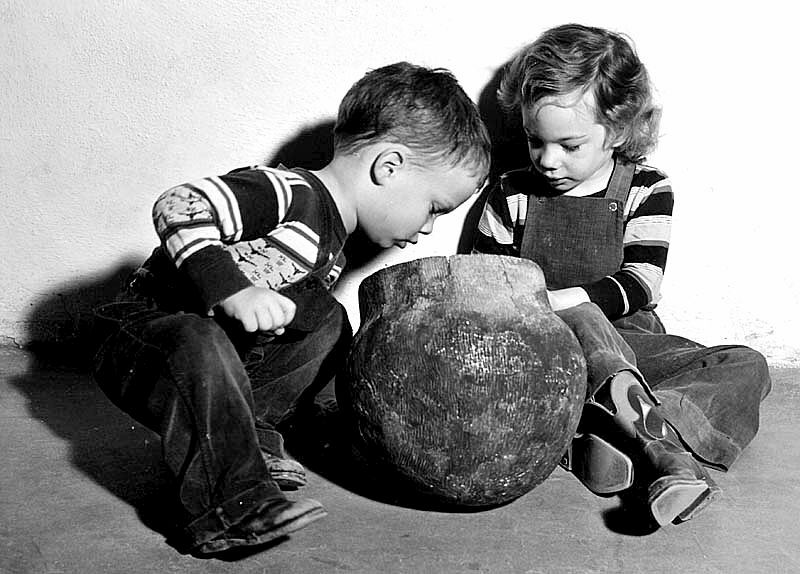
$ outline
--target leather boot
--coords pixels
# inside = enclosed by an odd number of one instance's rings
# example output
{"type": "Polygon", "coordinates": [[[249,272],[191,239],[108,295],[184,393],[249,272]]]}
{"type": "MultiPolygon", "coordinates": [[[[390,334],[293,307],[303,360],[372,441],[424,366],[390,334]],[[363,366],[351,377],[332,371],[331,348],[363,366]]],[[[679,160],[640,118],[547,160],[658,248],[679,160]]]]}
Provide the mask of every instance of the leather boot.
{"type": "Polygon", "coordinates": [[[647,500],[651,513],[658,524],[663,525],[675,521],[684,521],[694,517],[707,506],[720,491],[705,470],[683,446],[680,440],[661,416],[654,410],[655,406],[643,387],[631,372],[621,372],[615,376],[585,406],[579,430],[583,436],[577,436],[569,450],[572,472],[593,492],[603,494],[622,490],[633,483],[634,467],[640,479],[648,481],[647,500]]]}
{"type": "Polygon", "coordinates": [[[631,458],[593,430],[609,425],[608,412],[592,402],[585,404],[578,429],[560,463],[562,467],[571,472],[592,492],[599,495],[611,495],[622,491],[632,486],[634,478],[634,467],[631,458]]]}

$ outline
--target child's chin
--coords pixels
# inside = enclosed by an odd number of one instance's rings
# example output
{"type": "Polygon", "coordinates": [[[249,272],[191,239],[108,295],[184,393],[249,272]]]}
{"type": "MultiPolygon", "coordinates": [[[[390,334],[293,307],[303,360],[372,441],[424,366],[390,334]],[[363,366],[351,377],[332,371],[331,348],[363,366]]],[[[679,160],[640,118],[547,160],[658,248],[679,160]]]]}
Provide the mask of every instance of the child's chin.
{"type": "Polygon", "coordinates": [[[387,249],[397,245],[393,240],[390,240],[382,239],[380,240],[374,240],[373,242],[377,245],[383,249],[387,249]]]}

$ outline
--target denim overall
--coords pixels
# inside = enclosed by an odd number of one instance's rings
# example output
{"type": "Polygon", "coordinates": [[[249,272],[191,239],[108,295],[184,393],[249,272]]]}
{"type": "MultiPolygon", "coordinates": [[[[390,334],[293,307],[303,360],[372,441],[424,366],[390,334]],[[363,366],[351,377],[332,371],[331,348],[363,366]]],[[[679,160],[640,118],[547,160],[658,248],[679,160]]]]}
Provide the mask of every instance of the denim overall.
{"type": "Polygon", "coordinates": [[[282,437],[274,427],[300,400],[313,400],[313,395],[328,384],[353,335],[344,309],[322,284],[339,254],[332,251],[332,234],[323,229],[320,236],[331,243],[322,246],[313,274],[281,291],[298,305],[295,318],[282,336],[245,332],[238,323],[221,315],[210,317],[184,302],[182,308],[176,308],[181,297],[189,299],[188,291],[180,291],[173,265],[159,247],[143,266],[133,273],[116,302],[97,308],[98,325],[109,333],[95,358],[95,379],[109,398],[125,412],[161,436],[163,459],[177,480],[177,496],[186,515],[179,543],[200,544],[216,537],[266,501],[287,498],[270,477],[260,450],[284,457],[282,437]]]}
{"type": "MultiPolygon", "coordinates": [[[[748,347],[737,345],[707,347],[678,336],[666,334],[662,323],[651,307],[642,309],[611,323],[595,303],[585,303],[557,313],[574,331],[584,351],[588,369],[587,399],[609,378],[624,369],[640,373],[661,413],[695,455],[704,463],[726,471],[755,435],[759,424],[759,405],[772,388],[765,357],[748,347]]],[[[623,259],[624,210],[635,166],[617,161],[603,198],[554,196],[543,181],[537,188],[538,179],[525,177],[522,192],[530,196],[520,254],[542,266],[548,288],[552,290],[594,282],[619,270],[623,259]]],[[[503,185],[514,185],[513,171],[503,177],[503,185]]]]}

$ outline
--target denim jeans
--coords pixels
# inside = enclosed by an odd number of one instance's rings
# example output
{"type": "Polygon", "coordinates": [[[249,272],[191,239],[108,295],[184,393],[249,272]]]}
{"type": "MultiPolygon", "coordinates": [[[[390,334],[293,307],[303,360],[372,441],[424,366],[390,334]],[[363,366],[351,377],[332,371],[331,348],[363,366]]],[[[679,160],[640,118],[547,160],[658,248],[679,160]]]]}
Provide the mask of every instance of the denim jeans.
{"type": "Polygon", "coordinates": [[[161,311],[147,301],[130,300],[111,303],[97,310],[98,323],[110,331],[95,359],[95,378],[102,389],[118,407],[162,437],[163,459],[177,480],[179,501],[188,516],[185,537],[194,542],[213,538],[269,499],[284,500],[284,495],[269,475],[260,450],[283,456],[283,442],[274,425],[297,403],[312,396],[333,377],[337,356],[349,344],[350,328],[344,309],[338,303],[313,330],[301,332],[288,329],[283,337],[269,337],[247,334],[221,321],[191,313],[161,311]]]}
{"type": "Polygon", "coordinates": [[[647,389],[658,404],[657,408],[695,455],[705,463],[727,471],[757,432],[759,425],[759,405],[772,388],[766,359],[757,351],[742,345],[724,345],[707,347],[679,336],[666,334],[656,314],[651,311],[642,311],[611,323],[594,303],[585,303],[556,313],[573,329],[584,352],[588,372],[587,399],[609,378],[621,370],[630,370],[640,375],[647,389]]]}

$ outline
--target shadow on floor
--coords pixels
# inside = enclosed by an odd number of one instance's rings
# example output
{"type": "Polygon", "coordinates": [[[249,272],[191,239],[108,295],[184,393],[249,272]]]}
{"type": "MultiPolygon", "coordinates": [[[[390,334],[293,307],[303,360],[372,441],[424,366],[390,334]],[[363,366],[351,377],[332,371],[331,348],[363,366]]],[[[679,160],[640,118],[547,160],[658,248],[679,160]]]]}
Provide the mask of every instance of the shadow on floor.
{"type": "Polygon", "coordinates": [[[114,407],[88,375],[83,365],[75,365],[73,356],[63,354],[66,349],[57,345],[37,346],[32,355],[32,359],[26,373],[13,378],[10,382],[27,398],[30,416],[43,422],[58,436],[69,443],[71,463],[88,477],[134,508],[147,526],[166,536],[171,525],[168,518],[172,514],[164,511],[169,495],[169,477],[166,467],[161,463],[160,438],[131,419],[114,407]]]}
{"type": "Polygon", "coordinates": [[[27,409],[32,418],[42,421],[54,434],[68,442],[70,462],[88,477],[134,508],[147,526],[165,535],[171,526],[165,504],[170,497],[168,471],[161,461],[160,438],[117,409],[94,383],[90,374],[93,355],[98,343],[92,311],[95,306],[112,300],[125,279],[139,262],[128,261],[112,269],[102,277],[75,282],[64,286],[32,308],[27,318],[29,329],[26,339],[34,341],[28,348],[30,360],[26,372],[10,378],[10,382],[28,400],[27,409]]]}
{"type": "MultiPolygon", "coordinates": [[[[295,416],[284,421],[280,429],[286,440],[287,450],[305,466],[328,481],[362,497],[394,506],[418,510],[448,513],[477,513],[491,510],[512,504],[518,498],[513,498],[498,504],[479,506],[470,506],[447,502],[438,497],[421,492],[415,484],[387,466],[383,466],[367,459],[361,452],[352,438],[351,431],[341,412],[329,407],[324,410],[316,409],[295,416]]],[[[646,536],[657,531],[658,527],[645,504],[646,494],[632,490],[625,496],[614,497],[620,504],[603,512],[603,520],[610,531],[629,536],[646,536]]]]}
{"type": "Polygon", "coordinates": [[[351,438],[349,428],[338,408],[303,412],[285,420],[279,429],[285,438],[287,450],[305,466],[328,481],[362,497],[387,504],[411,509],[444,512],[475,512],[499,506],[474,508],[449,504],[420,492],[413,484],[398,473],[383,465],[366,457],[351,438]]]}

